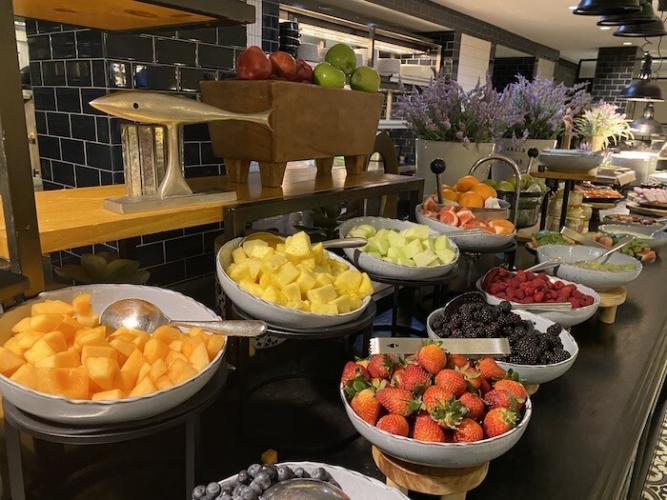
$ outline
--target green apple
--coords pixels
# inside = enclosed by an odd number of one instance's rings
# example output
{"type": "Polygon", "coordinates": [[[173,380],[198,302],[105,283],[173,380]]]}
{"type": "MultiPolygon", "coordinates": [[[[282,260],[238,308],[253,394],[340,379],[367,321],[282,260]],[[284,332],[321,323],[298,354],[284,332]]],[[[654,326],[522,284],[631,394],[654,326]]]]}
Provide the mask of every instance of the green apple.
{"type": "Polygon", "coordinates": [[[367,66],[363,66],[356,69],[351,76],[350,85],[353,90],[358,90],[368,92],[378,92],[380,87],[380,77],[377,71],[367,66]]]}
{"type": "Polygon", "coordinates": [[[327,52],[325,57],[325,61],[343,72],[347,75],[351,75],[354,71],[356,67],[356,55],[352,49],[352,48],[344,44],[340,43],[331,47],[327,52]]]}
{"type": "Polygon", "coordinates": [[[344,72],[330,64],[326,62],[324,62],[317,65],[314,70],[313,76],[315,84],[325,87],[336,88],[340,89],[344,88],[346,81],[346,77],[344,72]]]}

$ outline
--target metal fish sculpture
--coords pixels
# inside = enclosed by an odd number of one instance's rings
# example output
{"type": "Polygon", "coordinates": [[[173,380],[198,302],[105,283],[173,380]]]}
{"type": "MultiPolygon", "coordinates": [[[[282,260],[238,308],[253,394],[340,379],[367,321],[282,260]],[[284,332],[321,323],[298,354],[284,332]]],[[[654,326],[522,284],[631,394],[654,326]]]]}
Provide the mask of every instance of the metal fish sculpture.
{"type": "Polygon", "coordinates": [[[264,112],[244,114],[227,111],[188,98],[172,96],[156,92],[130,91],[121,91],[100,97],[90,102],[91,107],[117,117],[143,123],[164,125],[167,130],[167,166],[164,178],[159,186],[158,194],[161,199],[171,196],[192,194],[191,190],[183,177],[180,158],[179,127],[186,124],[202,123],[223,120],[233,120],[253,122],[271,128],[269,121],[271,110],[264,112]]]}

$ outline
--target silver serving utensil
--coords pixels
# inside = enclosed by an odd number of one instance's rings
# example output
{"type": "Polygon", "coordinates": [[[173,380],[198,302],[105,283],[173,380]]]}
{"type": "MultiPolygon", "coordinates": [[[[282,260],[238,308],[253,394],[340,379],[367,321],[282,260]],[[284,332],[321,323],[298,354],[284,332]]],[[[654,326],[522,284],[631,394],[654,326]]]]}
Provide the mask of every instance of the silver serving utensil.
{"type": "Polygon", "coordinates": [[[113,329],[123,327],[142,330],[151,333],[160,326],[164,325],[179,326],[189,328],[200,328],[210,332],[227,336],[256,337],[266,333],[266,322],[255,320],[190,321],[171,320],[155,305],[145,300],[136,298],[130,298],[116,301],[109,305],[102,313],[100,317],[100,323],[113,329]]]}
{"type": "MultiPolygon", "coordinates": [[[[322,242],[324,249],[359,248],[365,246],[367,243],[367,239],[360,237],[351,237],[349,238],[342,238],[329,240],[322,242]]],[[[239,245],[240,246],[247,241],[258,240],[263,240],[273,247],[280,243],[284,243],[285,237],[278,235],[274,233],[261,231],[259,232],[252,233],[242,239],[239,245]]]]}
{"type": "Polygon", "coordinates": [[[284,481],[276,484],[272,486],[263,493],[262,500],[351,500],[349,496],[339,488],[330,483],[310,478],[301,478],[284,481]]]}
{"type": "Polygon", "coordinates": [[[605,263],[610,255],[626,246],[634,240],[634,236],[629,235],[624,238],[619,241],[619,242],[604,253],[597,257],[591,260],[587,261],[582,261],[580,262],[594,263],[596,262],[605,263]]]}
{"type": "Polygon", "coordinates": [[[607,247],[596,241],[586,237],[583,234],[568,227],[564,226],[560,231],[561,235],[576,242],[586,246],[591,246],[601,248],[607,248],[607,247]]]}
{"type": "MultiPolygon", "coordinates": [[[[465,355],[471,357],[502,357],[507,356],[511,353],[509,342],[507,338],[484,338],[462,339],[444,338],[432,341],[439,345],[448,352],[452,353],[465,355]]],[[[370,339],[369,344],[369,350],[370,354],[395,354],[399,355],[416,354],[423,345],[424,339],[418,338],[411,338],[380,337],[370,339]]]]}
{"type": "Polygon", "coordinates": [[[553,268],[559,266],[562,262],[560,258],[554,258],[554,259],[540,263],[525,269],[524,271],[529,272],[533,272],[540,271],[553,268]]]}

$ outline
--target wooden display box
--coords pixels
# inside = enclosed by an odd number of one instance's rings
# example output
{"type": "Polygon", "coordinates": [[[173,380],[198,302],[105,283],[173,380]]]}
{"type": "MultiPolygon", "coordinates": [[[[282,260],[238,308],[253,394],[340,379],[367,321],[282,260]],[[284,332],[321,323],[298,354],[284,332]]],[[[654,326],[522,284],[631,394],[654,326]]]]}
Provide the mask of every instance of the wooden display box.
{"type": "Polygon", "coordinates": [[[269,186],[281,186],[287,161],[316,159],[319,175],[330,172],[334,156],[344,156],[348,174],[360,173],[364,169],[367,157],[372,152],[384,98],[383,94],[321,87],[316,85],[273,80],[258,81],[229,80],[225,81],[202,81],[201,85],[203,102],[232,112],[251,113],[272,110],[270,119],[271,129],[258,124],[236,121],[218,121],[209,124],[214,155],[224,159],[229,177],[236,182],[247,182],[249,161],[258,160],[263,184],[269,186]]]}

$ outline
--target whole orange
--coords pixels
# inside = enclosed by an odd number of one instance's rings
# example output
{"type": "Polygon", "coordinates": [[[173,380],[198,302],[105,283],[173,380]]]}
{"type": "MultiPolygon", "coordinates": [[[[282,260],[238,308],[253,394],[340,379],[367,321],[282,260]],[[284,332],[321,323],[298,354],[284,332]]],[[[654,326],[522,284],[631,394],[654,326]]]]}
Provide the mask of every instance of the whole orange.
{"type": "Polygon", "coordinates": [[[459,193],[451,188],[447,188],[442,190],[442,194],[445,199],[452,201],[458,201],[459,193]]]}
{"type": "Polygon", "coordinates": [[[496,190],[490,186],[480,183],[473,186],[472,190],[481,196],[485,201],[489,198],[496,198],[497,194],[496,190]]]}
{"type": "Polygon", "coordinates": [[[458,201],[461,206],[468,208],[484,208],[484,201],[482,197],[477,193],[473,191],[469,191],[461,194],[458,201]]]}
{"type": "Polygon", "coordinates": [[[456,190],[460,192],[465,192],[469,191],[476,185],[480,183],[476,177],[469,175],[459,178],[456,184],[456,190]]]}

